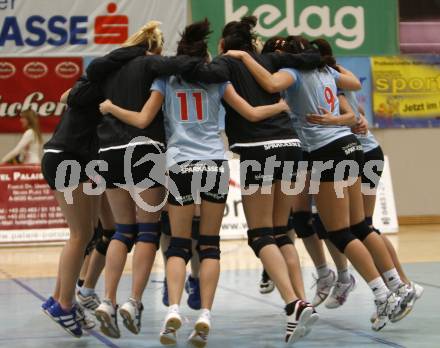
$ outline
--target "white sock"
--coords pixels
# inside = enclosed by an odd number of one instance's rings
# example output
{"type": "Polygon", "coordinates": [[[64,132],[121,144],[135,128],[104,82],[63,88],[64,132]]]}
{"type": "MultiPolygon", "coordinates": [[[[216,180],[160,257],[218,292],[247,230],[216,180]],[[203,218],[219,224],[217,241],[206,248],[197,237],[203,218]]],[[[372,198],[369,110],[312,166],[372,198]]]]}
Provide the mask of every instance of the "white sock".
{"type": "Polygon", "coordinates": [[[93,288],[88,288],[83,286],[83,287],[79,288],[81,289],[79,290],[81,295],[87,297],[93,295],[95,291],[94,290],[93,288]]]}
{"type": "Polygon", "coordinates": [[[210,320],[211,318],[211,311],[208,309],[202,309],[201,312],[200,317],[203,317],[201,316],[205,317],[210,320]]]}
{"type": "Polygon", "coordinates": [[[330,268],[329,270],[327,263],[316,268],[317,273],[318,277],[318,278],[322,278],[327,276],[330,272],[330,268]]]}
{"type": "Polygon", "coordinates": [[[383,278],[384,278],[387,285],[390,289],[390,290],[394,292],[395,291],[399,288],[402,283],[402,282],[396,268],[392,268],[392,269],[383,273],[383,278]]]}
{"type": "Polygon", "coordinates": [[[173,304],[175,305],[170,305],[168,311],[168,313],[175,312],[179,313],[179,305],[177,304],[173,304]]]}
{"type": "Polygon", "coordinates": [[[386,300],[389,292],[389,290],[381,277],[379,277],[368,283],[368,284],[371,289],[372,290],[376,300],[383,302],[386,300]]]}
{"type": "Polygon", "coordinates": [[[345,284],[350,283],[351,279],[347,268],[343,270],[338,270],[338,274],[337,281],[345,284]]]}

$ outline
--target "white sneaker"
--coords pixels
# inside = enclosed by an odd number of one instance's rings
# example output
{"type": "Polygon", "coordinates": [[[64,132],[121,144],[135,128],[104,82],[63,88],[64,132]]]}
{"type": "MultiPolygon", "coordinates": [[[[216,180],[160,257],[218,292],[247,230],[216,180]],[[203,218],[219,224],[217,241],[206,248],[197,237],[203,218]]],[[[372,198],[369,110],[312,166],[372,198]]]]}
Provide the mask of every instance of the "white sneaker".
{"type": "Polygon", "coordinates": [[[410,313],[416,300],[416,293],[414,288],[405,284],[401,284],[401,285],[396,292],[396,296],[401,298],[399,309],[394,312],[390,317],[390,321],[393,323],[397,322],[401,320],[410,313]]]}
{"type": "Polygon", "coordinates": [[[76,312],[77,316],[76,317],[82,329],[88,330],[93,329],[96,325],[96,324],[92,319],[87,316],[82,307],[77,305],[76,308],[76,312]]]}
{"type": "Polygon", "coordinates": [[[315,282],[313,286],[316,286],[316,293],[312,302],[312,305],[315,307],[319,306],[320,304],[326,300],[330,293],[331,289],[334,285],[336,280],[335,272],[332,270],[330,270],[328,275],[320,278],[317,278],[314,274],[313,277],[315,280],[315,282]]]}
{"type": "Polygon", "coordinates": [[[177,342],[177,338],[176,331],[181,327],[182,323],[182,319],[179,312],[178,306],[170,306],[167,316],[165,318],[163,328],[160,334],[160,343],[164,345],[175,345],[177,342]]]}
{"type": "Polygon", "coordinates": [[[120,332],[118,327],[117,318],[117,306],[113,308],[111,301],[106,299],[102,301],[102,302],[96,310],[95,315],[98,320],[101,324],[100,331],[109,337],[116,338],[120,338],[120,332]]]}
{"type": "Polygon", "coordinates": [[[261,278],[259,284],[259,292],[262,294],[267,294],[272,292],[275,288],[274,282],[271,280],[269,276],[265,270],[263,270],[261,278]]]}
{"type": "Polygon", "coordinates": [[[89,296],[83,296],[80,291],[80,289],[76,289],[78,290],[75,293],[75,297],[78,304],[85,309],[93,312],[98,308],[101,303],[101,302],[97,294],[95,293],[89,296]]]}
{"type": "Polygon", "coordinates": [[[208,337],[211,326],[210,315],[209,311],[204,311],[197,320],[195,324],[194,329],[188,339],[188,342],[192,345],[197,348],[204,348],[208,341],[208,337]]]}
{"type": "Polygon", "coordinates": [[[325,302],[325,307],[331,309],[337,308],[341,306],[345,303],[347,299],[349,294],[354,290],[356,286],[356,282],[354,276],[350,274],[350,282],[346,283],[336,282],[335,286],[334,286],[330,295],[325,302]]]}
{"type": "Polygon", "coordinates": [[[123,319],[123,324],[128,330],[134,334],[139,334],[141,327],[141,322],[142,312],[144,308],[142,303],[135,300],[136,299],[129,298],[128,302],[124,303],[119,309],[119,313],[123,319]]]}
{"type": "Polygon", "coordinates": [[[306,302],[306,304],[307,306],[312,308],[313,311],[309,319],[306,323],[305,326],[305,330],[303,334],[303,337],[307,336],[311,331],[312,327],[317,321],[319,319],[319,315],[314,308],[311,303],[306,302]]]}
{"type": "Polygon", "coordinates": [[[416,300],[420,299],[423,294],[424,290],[424,288],[418,284],[414,282],[409,283],[414,290],[416,295],[416,300]]]}
{"type": "Polygon", "coordinates": [[[395,293],[390,292],[386,300],[382,302],[376,300],[375,302],[377,310],[376,318],[373,324],[372,323],[372,328],[374,331],[378,331],[382,329],[388,323],[389,317],[393,315],[396,311],[400,310],[400,305],[401,299],[394,294],[395,293]]]}
{"type": "Polygon", "coordinates": [[[301,338],[305,336],[307,329],[307,325],[310,320],[313,313],[314,312],[313,307],[308,306],[306,302],[299,300],[295,305],[294,311],[291,315],[287,316],[286,332],[285,337],[285,342],[289,344],[293,344],[301,338]]]}

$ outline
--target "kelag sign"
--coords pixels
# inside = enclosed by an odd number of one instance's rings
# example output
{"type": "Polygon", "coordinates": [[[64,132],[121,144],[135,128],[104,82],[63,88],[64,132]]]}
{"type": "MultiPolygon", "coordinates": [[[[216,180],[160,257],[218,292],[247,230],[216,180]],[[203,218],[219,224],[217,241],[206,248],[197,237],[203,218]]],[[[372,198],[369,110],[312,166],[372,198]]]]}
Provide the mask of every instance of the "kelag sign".
{"type": "Polygon", "coordinates": [[[398,13],[396,0],[334,0],[330,1],[326,0],[191,0],[193,22],[208,17],[214,30],[210,43],[210,49],[212,53],[216,53],[216,47],[223,27],[228,21],[238,20],[245,15],[253,15],[258,18],[257,33],[265,39],[277,35],[303,35],[310,38],[324,37],[330,41],[337,55],[389,55],[398,53],[398,13]]]}

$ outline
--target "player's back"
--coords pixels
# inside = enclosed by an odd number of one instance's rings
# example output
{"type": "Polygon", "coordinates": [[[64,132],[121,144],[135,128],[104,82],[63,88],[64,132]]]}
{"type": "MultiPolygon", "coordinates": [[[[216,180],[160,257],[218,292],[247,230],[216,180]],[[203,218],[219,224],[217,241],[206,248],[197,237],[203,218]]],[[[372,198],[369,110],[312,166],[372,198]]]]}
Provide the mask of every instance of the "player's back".
{"type": "Polygon", "coordinates": [[[227,84],[211,84],[189,83],[176,76],[172,76],[168,78],[157,80],[151,89],[156,89],[161,90],[165,97],[164,107],[165,121],[165,127],[168,151],[167,152],[167,165],[168,167],[174,163],[189,160],[195,160],[224,159],[224,145],[219,132],[219,117],[222,97],[227,84]],[[158,83],[163,86],[157,88],[158,83]]]}

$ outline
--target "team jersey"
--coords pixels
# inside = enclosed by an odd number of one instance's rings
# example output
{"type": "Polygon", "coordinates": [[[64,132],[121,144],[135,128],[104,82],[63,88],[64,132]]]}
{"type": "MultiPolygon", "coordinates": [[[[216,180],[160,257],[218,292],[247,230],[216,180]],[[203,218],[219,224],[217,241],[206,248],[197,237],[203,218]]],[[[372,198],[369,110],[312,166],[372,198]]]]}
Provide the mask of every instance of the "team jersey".
{"type": "Polygon", "coordinates": [[[163,109],[165,117],[165,129],[167,144],[167,154],[166,159],[168,168],[179,162],[195,160],[225,160],[225,150],[223,142],[220,136],[219,123],[221,102],[227,83],[214,84],[189,83],[176,76],[166,78],[156,79],[150,90],[160,92],[165,98],[163,109]]]}
{"type": "MultiPolygon", "coordinates": [[[[104,97],[111,100],[115,104],[123,108],[134,111],[141,111],[145,101],[149,99],[151,83],[160,75],[170,75],[191,70],[201,59],[187,56],[165,57],[154,55],[145,56],[145,48],[128,47],[126,48],[118,49],[103,57],[95,59],[87,68],[87,74],[94,81],[99,81],[102,87],[104,97]]],[[[132,145],[155,143],[161,145],[165,145],[165,137],[162,111],[159,112],[154,121],[146,129],[140,129],[120,121],[110,114],[104,116],[98,128],[98,134],[100,145],[100,152],[127,147],[134,137],[142,136],[148,139],[132,145]]]]}
{"type": "Polygon", "coordinates": [[[77,155],[82,158],[89,159],[95,159],[97,155],[98,142],[97,135],[97,127],[101,117],[98,106],[103,100],[102,94],[98,85],[89,81],[85,77],[81,77],[70,91],[67,102],[68,106],[56,128],[51,138],[44,146],[45,152],[68,152],[77,155]]]}
{"type": "MultiPolygon", "coordinates": [[[[258,122],[253,122],[249,121],[243,117],[227,104],[223,103],[226,112],[225,127],[231,149],[250,146],[255,146],[279,140],[294,139],[298,139],[293,127],[289,116],[285,111],[279,114],[258,122]]],[[[271,94],[266,91],[259,85],[243,63],[239,60],[226,56],[222,56],[214,59],[212,63],[201,67],[194,73],[194,78],[202,81],[213,82],[225,81],[224,79],[231,81],[237,93],[245,99],[250,105],[255,106],[270,105],[278,102],[280,98],[280,93],[271,94]]],[[[311,68],[316,67],[319,63],[320,59],[318,54],[308,54],[298,55],[277,53],[260,55],[250,52],[253,58],[271,72],[274,72],[283,66],[303,68],[311,68]]]]}
{"type": "MultiPolygon", "coordinates": [[[[368,152],[374,149],[380,145],[372,133],[368,130],[367,134],[363,135],[364,134],[355,134],[361,144],[363,148],[364,153],[368,152]]],[[[345,96],[357,119],[360,117],[358,99],[357,101],[356,92],[344,90],[340,92],[345,96]]]]}
{"type": "Polygon", "coordinates": [[[324,68],[311,71],[300,71],[293,69],[280,69],[291,75],[295,81],[287,90],[285,94],[286,99],[297,125],[302,138],[304,139],[303,150],[310,152],[316,150],[324,146],[341,137],[352,134],[350,128],[346,126],[333,126],[314,124],[307,121],[306,116],[311,113],[318,114],[322,114],[318,107],[320,106],[330,111],[336,116],[340,115],[339,102],[337,96],[337,89],[335,80],[339,80],[339,73],[335,70],[329,67],[324,68]]]}

